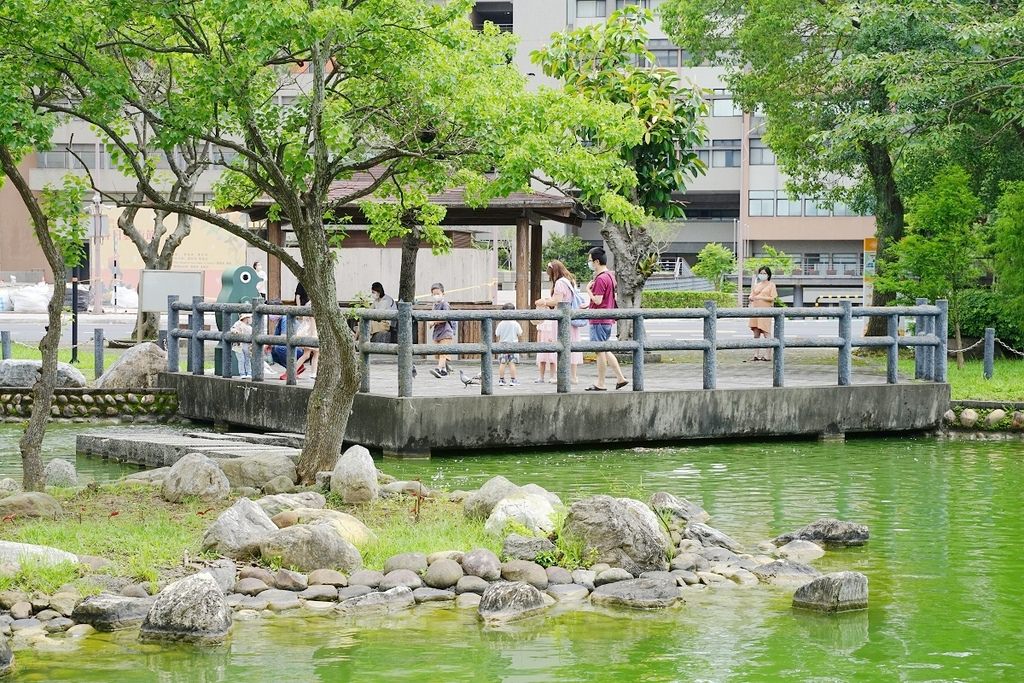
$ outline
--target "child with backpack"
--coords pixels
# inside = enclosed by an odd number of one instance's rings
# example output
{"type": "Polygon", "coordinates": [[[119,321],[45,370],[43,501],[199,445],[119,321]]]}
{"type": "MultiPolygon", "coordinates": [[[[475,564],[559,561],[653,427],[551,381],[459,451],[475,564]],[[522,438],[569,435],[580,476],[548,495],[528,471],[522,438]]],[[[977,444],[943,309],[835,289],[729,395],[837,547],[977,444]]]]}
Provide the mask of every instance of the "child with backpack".
{"type": "MultiPolygon", "coordinates": [[[[552,289],[549,297],[537,300],[536,304],[538,308],[543,307],[556,308],[561,303],[568,303],[572,310],[577,310],[581,307],[582,297],[579,292],[574,277],[560,260],[553,260],[548,264],[547,273],[549,280],[552,284],[552,289]]],[[[583,352],[573,352],[571,356],[570,372],[572,385],[578,384],[577,367],[583,363],[583,352]]],[[[588,324],[585,319],[573,320],[570,333],[570,338],[573,343],[579,342],[582,328],[588,324]]],[[[552,366],[552,381],[555,381],[555,371],[557,360],[557,354],[538,354],[538,364],[542,356],[549,357],[545,359],[552,366]]],[[[551,341],[557,340],[557,321],[544,321],[551,324],[553,334],[551,341]]],[[[544,369],[541,369],[541,379],[543,380],[544,369]]]]}

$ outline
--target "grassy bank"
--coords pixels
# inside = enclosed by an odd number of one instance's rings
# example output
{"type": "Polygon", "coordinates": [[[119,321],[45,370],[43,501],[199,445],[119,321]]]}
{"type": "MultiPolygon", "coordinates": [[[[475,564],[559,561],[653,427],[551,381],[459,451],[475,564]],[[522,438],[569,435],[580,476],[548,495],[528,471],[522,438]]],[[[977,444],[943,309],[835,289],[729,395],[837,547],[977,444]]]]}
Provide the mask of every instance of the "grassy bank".
{"type": "MultiPolygon", "coordinates": [[[[89,336],[83,335],[78,351],[78,362],[72,365],[85,375],[88,381],[94,378],[95,358],[93,344],[89,336]]],[[[36,344],[28,345],[15,342],[12,346],[12,355],[15,360],[41,360],[41,355],[36,344]]],[[[119,358],[124,350],[104,348],[104,364],[107,369],[119,358]]],[[[58,353],[58,361],[71,364],[71,348],[59,348],[58,353]]]]}
{"type": "MultiPolygon", "coordinates": [[[[974,400],[1019,402],[1024,401],[1024,360],[997,359],[995,363],[993,377],[987,380],[983,377],[983,361],[966,361],[963,369],[957,369],[955,359],[950,359],[948,370],[948,378],[951,388],[951,397],[955,400],[974,400]]],[[[913,377],[914,371],[914,360],[900,360],[900,373],[913,377]]]]}
{"type": "MultiPolygon", "coordinates": [[[[9,519],[0,523],[0,536],[5,540],[49,546],[80,555],[98,556],[111,561],[111,565],[97,572],[141,582],[153,582],[176,575],[176,571],[186,560],[214,556],[201,553],[201,540],[206,529],[233,500],[214,505],[195,500],[174,504],[162,500],[158,488],[127,484],[112,484],[78,491],[51,491],[60,501],[66,514],[58,520],[9,519]]],[[[341,510],[359,518],[376,534],[377,540],[360,548],[366,568],[382,569],[387,558],[400,553],[463,550],[484,547],[500,552],[500,540],[486,533],[482,521],[465,519],[461,505],[442,499],[422,499],[417,515],[414,499],[406,497],[378,501],[367,505],[345,505],[331,496],[326,507],[341,510]]],[[[16,589],[52,593],[64,583],[75,583],[83,595],[98,592],[100,587],[87,576],[88,569],[68,564],[51,567],[26,566],[15,575],[0,575],[0,590],[16,589]]]]}

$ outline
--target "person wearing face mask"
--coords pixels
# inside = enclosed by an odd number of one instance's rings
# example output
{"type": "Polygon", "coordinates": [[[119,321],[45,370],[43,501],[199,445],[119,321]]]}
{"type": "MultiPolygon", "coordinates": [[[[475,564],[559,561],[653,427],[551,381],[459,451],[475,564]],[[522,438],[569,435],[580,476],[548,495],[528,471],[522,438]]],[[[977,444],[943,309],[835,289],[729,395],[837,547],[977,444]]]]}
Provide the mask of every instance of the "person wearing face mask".
{"type": "MultiPolygon", "coordinates": [[[[448,344],[453,343],[454,335],[454,329],[451,322],[446,320],[440,320],[432,322],[432,339],[434,344],[448,344]]],[[[433,303],[433,310],[450,310],[450,306],[444,297],[444,285],[439,282],[431,285],[431,292],[433,303]]],[[[431,371],[432,375],[438,378],[447,377],[449,373],[448,356],[444,354],[437,354],[437,367],[431,371]]]]}
{"type": "MultiPolygon", "coordinates": [[[[772,276],[771,269],[767,266],[762,266],[758,271],[749,296],[749,307],[754,308],[772,308],[778,295],[776,285],[770,281],[772,276]]],[[[750,318],[749,325],[755,339],[762,337],[770,337],[772,332],[772,318],[768,317],[750,318]]],[[[756,361],[769,361],[770,359],[767,355],[767,351],[760,349],[755,349],[754,356],[749,360],[756,361]]]]}
{"type": "MultiPolygon", "coordinates": [[[[373,310],[395,310],[397,307],[395,300],[391,297],[385,294],[384,288],[380,282],[374,282],[371,286],[371,304],[370,308],[373,310]]],[[[381,343],[394,343],[393,338],[396,335],[392,333],[397,331],[393,327],[390,321],[371,321],[370,326],[370,341],[381,343]]]]}

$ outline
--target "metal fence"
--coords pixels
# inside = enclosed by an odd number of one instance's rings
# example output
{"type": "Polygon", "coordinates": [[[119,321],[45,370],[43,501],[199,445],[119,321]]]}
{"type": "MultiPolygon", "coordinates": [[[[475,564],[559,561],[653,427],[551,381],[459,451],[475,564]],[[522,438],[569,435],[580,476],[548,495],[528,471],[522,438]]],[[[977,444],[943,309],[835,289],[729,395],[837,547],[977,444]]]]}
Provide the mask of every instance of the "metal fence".
{"type": "MultiPolygon", "coordinates": [[[[413,310],[412,304],[401,302],[396,310],[344,309],[343,313],[358,321],[359,339],[355,344],[362,364],[361,392],[370,392],[370,359],[372,355],[397,356],[398,396],[413,396],[413,356],[479,354],[481,394],[493,393],[493,367],[496,354],[551,352],[557,354],[557,392],[570,392],[571,352],[607,352],[632,354],[632,390],[645,390],[645,353],[652,351],[700,351],[703,355],[703,389],[717,388],[717,351],[739,349],[773,349],[773,386],[784,387],[787,348],[834,348],[838,350],[837,385],[851,385],[853,347],[881,347],[887,350],[886,375],[888,384],[898,383],[898,348],[911,346],[915,353],[915,378],[946,383],[948,310],[945,299],[929,305],[920,300],[915,306],[853,308],[848,300],[835,309],[807,308],[720,308],[709,300],[704,308],[653,309],[572,310],[564,303],[556,310],[413,310]],[[481,341],[477,343],[426,344],[413,342],[413,327],[419,321],[480,321],[481,341]],[[555,320],[558,332],[555,342],[495,343],[494,324],[502,320],[555,320]],[[633,340],[596,342],[571,340],[572,320],[595,319],[632,320],[633,340]],[[646,337],[645,322],[658,319],[698,319],[703,321],[702,340],[656,340],[646,337]],[[773,338],[718,339],[717,320],[753,317],[774,318],[773,338]],[[838,336],[797,337],[785,335],[786,321],[792,318],[838,318],[838,336]],[[887,321],[887,335],[855,338],[852,332],[853,318],[882,317],[887,321]],[[370,342],[370,321],[388,321],[397,328],[398,343],[370,342]],[[898,334],[900,316],[915,318],[915,335],[902,336],[898,334]]],[[[295,348],[318,347],[318,339],[296,335],[296,319],[313,315],[310,307],[271,305],[262,302],[231,304],[205,302],[198,296],[189,304],[169,296],[168,315],[168,371],[180,372],[178,339],[188,339],[188,372],[204,375],[205,341],[217,342],[222,376],[231,377],[233,343],[251,344],[253,382],[263,382],[263,346],[278,345],[286,347],[286,382],[296,384],[295,348]],[[223,314],[226,330],[237,313],[252,313],[254,334],[247,335],[203,329],[204,315],[209,312],[223,314]],[[263,334],[268,314],[285,317],[284,335],[263,334]],[[181,313],[190,314],[189,328],[179,326],[181,313]]]]}

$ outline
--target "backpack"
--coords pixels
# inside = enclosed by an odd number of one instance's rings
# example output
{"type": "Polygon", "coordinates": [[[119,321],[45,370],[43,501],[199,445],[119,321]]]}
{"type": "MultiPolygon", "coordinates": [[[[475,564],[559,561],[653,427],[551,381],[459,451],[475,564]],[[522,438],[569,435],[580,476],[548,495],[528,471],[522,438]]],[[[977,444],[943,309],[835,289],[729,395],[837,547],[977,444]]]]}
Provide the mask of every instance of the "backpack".
{"type": "MultiPolygon", "coordinates": [[[[574,311],[582,310],[584,302],[582,295],[577,287],[573,285],[570,280],[569,284],[572,294],[570,304],[570,309],[574,311]]],[[[581,328],[587,326],[589,322],[587,319],[572,319],[571,323],[572,327],[581,328]]]]}

